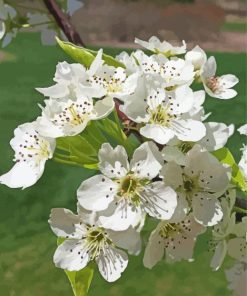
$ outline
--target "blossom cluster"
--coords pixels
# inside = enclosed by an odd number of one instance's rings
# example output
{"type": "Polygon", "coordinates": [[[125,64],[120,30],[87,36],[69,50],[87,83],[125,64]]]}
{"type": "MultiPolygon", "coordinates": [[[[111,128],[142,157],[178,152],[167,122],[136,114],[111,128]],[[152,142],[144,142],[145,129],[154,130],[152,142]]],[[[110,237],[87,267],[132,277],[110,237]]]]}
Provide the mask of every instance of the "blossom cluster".
{"type": "MultiPolygon", "coordinates": [[[[206,121],[210,114],[206,114],[203,105],[207,95],[216,99],[227,100],[235,97],[237,93],[233,88],[238,82],[237,76],[229,74],[216,76],[216,62],[214,57],[208,57],[198,45],[187,52],[185,42],[178,48],[165,41],[161,42],[157,37],[152,37],[148,42],[136,39],[137,43],[152,52],[150,56],[140,49],[130,54],[123,52],[114,60],[123,66],[112,66],[105,61],[103,51],[100,49],[89,67],[76,63],[61,62],[57,64],[53,86],[36,89],[47,98],[41,106],[41,114],[34,122],[22,124],[14,132],[15,136],[10,143],[15,152],[15,164],[11,170],[0,177],[1,183],[13,188],[26,188],[36,183],[43,173],[46,161],[52,157],[56,148],[56,139],[82,135],[91,122],[103,119],[117,111],[122,122],[122,127],[125,131],[137,133],[139,144],[130,156],[123,145],[116,145],[106,142],[102,144],[98,152],[98,173],[82,182],[77,191],[77,214],[62,208],[52,209],[49,221],[51,228],[56,235],[65,239],[58,247],[54,255],[54,262],[56,266],[69,271],[77,271],[83,269],[91,260],[95,261],[102,276],[109,282],[117,280],[128,265],[128,254],[137,255],[141,252],[143,246],[141,236],[146,219],[153,219],[157,226],[151,233],[144,252],[143,263],[145,267],[151,268],[164,257],[167,262],[174,262],[182,260],[192,261],[194,247],[198,236],[210,228],[212,232],[210,247],[214,252],[211,263],[212,269],[217,270],[222,264],[226,253],[238,262],[227,274],[232,289],[239,289],[240,275],[246,277],[246,218],[237,221],[234,209],[236,191],[231,179],[232,175],[231,168],[217,159],[212,152],[225,146],[229,137],[234,133],[234,126],[222,123],[206,121]]],[[[244,154],[239,166],[246,178],[246,149],[244,147],[244,154]]],[[[239,132],[247,132],[244,126],[239,132]]]]}

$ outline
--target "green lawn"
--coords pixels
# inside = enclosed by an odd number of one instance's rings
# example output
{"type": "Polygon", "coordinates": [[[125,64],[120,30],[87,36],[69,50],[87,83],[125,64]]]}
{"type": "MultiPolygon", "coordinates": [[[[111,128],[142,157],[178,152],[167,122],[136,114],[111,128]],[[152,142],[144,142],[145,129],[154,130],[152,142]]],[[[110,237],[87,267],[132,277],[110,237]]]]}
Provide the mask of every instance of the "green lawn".
{"type": "MultiPolygon", "coordinates": [[[[6,296],[43,296],[50,295],[55,296],[72,295],[70,286],[62,270],[55,268],[52,261],[52,257],[56,246],[56,238],[51,231],[47,222],[51,207],[67,207],[74,211],[76,202],[76,190],[83,179],[93,173],[77,167],[68,167],[49,160],[44,175],[34,187],[23,190],[13,190],[0,185],[0,294],[6,296]]],[[[12,165],[13,153],[9,145],[15,127],[20,124],[35,119],[40,112],[37,104],[44,100],[33,88],[51,85],[56,63],[68,58],[56,47],[42,47],[37,34],[22,34],[6,49],[9,53],[16,56],[16,60],[0,63],[0,164],[0,174],[6,172],[12,165]]],[[[162,262],[151,271],[146,269],[142,265],[142,258],[131,257],[129,267],[120,280],[113,284],[108,284],[96,273],[90,292],[91,296],[105,295],[158,296],[186,296],[207,296],[230,295],[226,287],[226,282],[223,271],[211,272],[209,266],[209,260],[211,255],[207,250],[207,238],[205,237],[198,242],[195,262],[191,263],[184,262],[173,265],[168,265],[162,262]]],[[[244,123],[246,112],[246,54],[219,53],[215,55],[217,59],[220,73],[232,73],[240,77],[240,82],[236,89],[239,93],[238,97],[233,100],[225,101],[214,99],[209,99],[206,105],[208,111],[214,111],[211,120],[223,121],[228,124],[235,123],[237,128],[244,123]]],[[[239,159],[239,149],[243,141],[237,133],[231,139],[228,146],[239,159]]],[[[119,50],[107,49],[108,53],[116,54],[119,50]]]]}
{"type": "Polygon", "coordinates": [[[221,31],[232,32],[245,32],[246,34],[247,30],[247,23],[245,22],[234,23],[228,22],[230,23],[224,23],[221,27],[221,31]]]}

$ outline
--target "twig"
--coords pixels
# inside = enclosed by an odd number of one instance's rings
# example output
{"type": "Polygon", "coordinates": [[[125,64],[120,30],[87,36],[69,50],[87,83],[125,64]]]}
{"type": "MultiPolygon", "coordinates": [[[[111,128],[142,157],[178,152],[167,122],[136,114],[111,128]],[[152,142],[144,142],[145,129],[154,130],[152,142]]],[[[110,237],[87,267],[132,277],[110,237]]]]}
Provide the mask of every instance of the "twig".
{"type": "Polygon", "coordinates": [[[59,6],[56,2],[55,0],[43,0],[46,6],[49,11],[53,16],[56,22],[61,29],[64,33],[70,42],[74,43],[73,44],[85,47],[85,45],[80,36],[70,21],[69,17],[61,10],[59,6]]]}

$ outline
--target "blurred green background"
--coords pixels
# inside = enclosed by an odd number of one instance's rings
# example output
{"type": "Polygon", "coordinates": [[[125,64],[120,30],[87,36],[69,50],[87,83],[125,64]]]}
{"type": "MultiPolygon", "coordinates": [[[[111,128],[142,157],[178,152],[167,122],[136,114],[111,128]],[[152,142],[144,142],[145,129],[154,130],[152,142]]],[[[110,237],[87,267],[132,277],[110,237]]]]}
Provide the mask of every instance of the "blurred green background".
{"type": "MultiPolygon", "coordinates": [[[[52,258],[56,245],[56,238],[51,231],[47,222],[51,208],[56,207],[65,207],[75,211],[76,199],[76,190],[83,179],[91,175],[92,171],[67,166],[56,163],[51,160],[47,162],[45,173],[38,183],[33,187],[23,190],[10,189],[0,185],[0,295],[17,296],[72,295],[70,285],[63,271],[53,265],[52,258]]],[[[10,147],[9,142],[13,135],[13,131],[16,126],[25,122],[33,120],[41,113],[37,104],[42,102],[43,97],[34,90],[35,87],[43,87],[51,85],[57,62],[66,60],[70,61],[58,47],[45,47],[40,44],[39,34],[19,34],[15,41],[3,52],[4,58],[0,65],[0,175],[12,167],[13,152],[10,147]]],[[[191,263],[184,262],[171,265],[161,262],[152,270],[145,269],[142,264],[142,256],[136,257],[131,257],[127,270],[116,283],[110,284],[104,281],[100,276],[97,271],[93,280],[89,295],[113,295],[178,296],[197,296],[232,295],[228,291],[223,269],[217,272],[212,272],[209,267],[209,263],[212,253],[208,252],[207,235],[199,240],[196,249],[195,261],[191,263]]],[[[240,81],[236,88],[239,94],[234,100],[225,101],[209,98],[206,103],[206,110],[214,112],[208,120],[235,124],[236,128],[245,123],[246,115],[246,53],[213,53],[218,61],[218,74],[231,73],[239,77],[240,81]]],[[[228,145],[238,161],[240,156],[239,150],[244,140],[237,132],[229,141],[228,145]]],[[[105,48],[105,52],[112,54],[119,53],[120,49],[105,48]]]]}

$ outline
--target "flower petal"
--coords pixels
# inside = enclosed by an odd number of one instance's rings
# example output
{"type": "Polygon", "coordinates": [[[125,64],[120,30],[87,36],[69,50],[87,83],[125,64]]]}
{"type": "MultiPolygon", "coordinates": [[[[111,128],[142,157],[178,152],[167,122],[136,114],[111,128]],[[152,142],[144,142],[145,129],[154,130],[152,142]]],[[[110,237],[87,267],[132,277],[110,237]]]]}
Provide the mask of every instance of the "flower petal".
{"type": "Polygon", "coordinates": [[[55,266],[64,269],[71,271],[78,271],[84,268],[88,263],[90,258],[89,259],[89,254],[87,253],[87,249],[85,246],[85,242],[82,240],[67,240],[62,243],[62,244],[58,246],[55,252],[53,259],[55,266]]]}
{"type": "Polygon", "coordinates": [[[228,254],[233,258],[238,260],[238,261],[247,263],[247,244],[245,236],[244,238],[234,238],[229,240],[228,243],[228,254]]]}
{"type": "Polygon", "coordinates": [[[145,126],[140,129],[140,133],[147,138],[152,139],[156,142],[163,145],[167,143],[174,137],[174,133],[173,130],[170,129],[157,124],[146,124],[145,126]]]}
{"type": "Polygon", "coordinates": [[[67,209],[61,208],[55,208],[51,210],[51,212],[49,222],[50,225],[53,232],[59,237],[75,238],[80,239],[85,234],[86,230],[84,226],[80,224],[81,220],[79,216],[74,214],[74,213],[67,209]]]}
{"type": "Polygon", "coordinates": [[[152,268],[163,258],[164,254],[164,247],[163,238],[160,236],[159,231],[159,227],[157,227],[151,234],[149,238],[148,243],[145,250],[143,261],[144,266],[150,269],[152,268]]]}
{"type": "Polygon", "coordinates": [[[128,158],[126,151],[123,146],[118,145],[118,146],[114,148],[113,149],[109,143],[103,143],[99,151],[98,158],[99,156],[99,167],[102,173],[109,177],[110,178],[117,178],[124,177],[127,173],[129,169],[129,165],[128,158]]]}
{"type": "Polygon", "coordinates": [[[154,182],[149,185],[145,186],[144,190],[140,193],[141,200],[143,209],[151,216],[160,219],[167,220],[171,218],[174,212],[177,205],[177,195],[175,191],[170,187],[166,187],[163,182],[159,181],[158,182],[154,182]]]}
{"type": "Polygon", "coordinates": [[[174,132],[178,138],[179,139],[183,141],[189,141],[196,142],[201,139],[206,135],[206,129],[203,123],[199,121],[191,119],[182,119],[178,120],[174,120],[172,123],[173,128],[174,132]]]}
{"type": "Polygon", "coordinates": [[[163,162],[162,156],[157,147],[154,143],[150,142],[145,142],[137,148],[134,152],[132,159],[130,163],[131,170],[138,178],[142,179],[146,178],[151,180],[152,179],[157,176],[162,166],[161,165],[163,162]]]}
{"type": "Polygon", "coordinates": [[[42,175],[44,171],[45,163],[45,161],[42,161],[38,166],[25,162],[18,162],[12,167],[10,171],[0,177],[0,183],[5,185],[11,188],[20,188],[24,189],[33,185],[37,182],[42,175]]]}
{"type": "Polygon", "coordinates": [[[218,202],[217,198],[212,195],[205,193],[198,193],[193,197],[192,202],[192,206],[195,219],[200,223],[206,226],[212,226],[216,224],[221,220],[223,216],[223,212],[219,202],[218,202]]]}
{"type": "Polygon", "coordinates": [[[127,254],[123,251],[109,246],[109,247],[102,250],[99,256],[96,260],[98,265],[99,270],[104,279],[109,282],[113,282],[120,278],[122,272],[126,269],[128,262],[128,258],[127,254]]]}
{"type": "Polygon", "coordinates": [[[105,210],[114,199],[117,192],[118,187],[116,183],[111,180],[103,175],[96,175],[82,182],[80,186],[77,191],[77,197],[79,202],[81,206],[88,210],[94,211],[98,211],[105,210]]]}
{"type": "Polygon", "coordinates": [[[44,95],[44,96],[54,98],[54,99],[58,98],[62,98],[68,95],[69,95],[69,90],[67,86],[68,85],[63,83],[59,83],[52,86],[45,88],[36,88],[36,90],[44,95]]]}
{"type": "Polygon", "coordinates": [[[210,267],[215,271],[217,271],[221,266],[223,262],[227,252],[227,244],[225,240],[221,240],[217,245],[212,259],[211,258],[210,267]]]}

